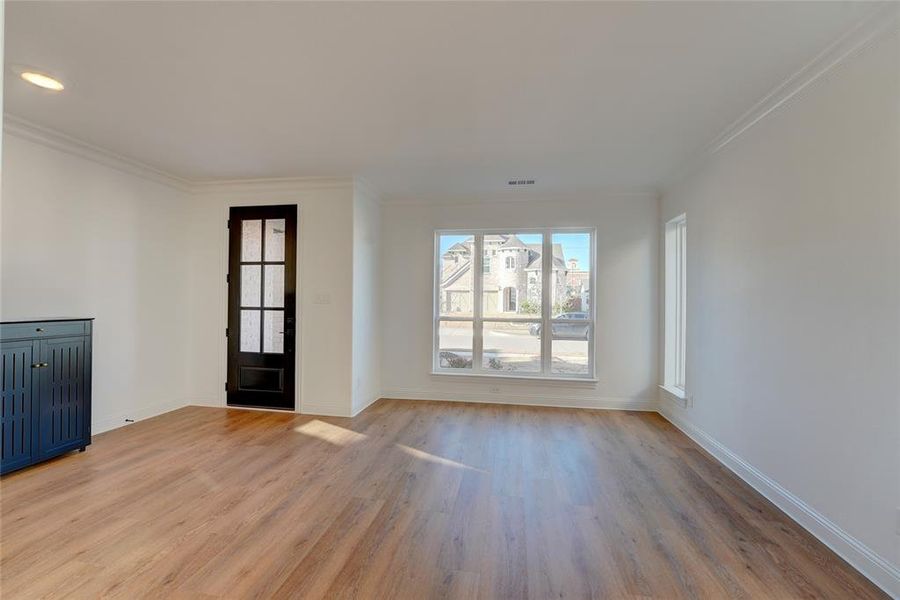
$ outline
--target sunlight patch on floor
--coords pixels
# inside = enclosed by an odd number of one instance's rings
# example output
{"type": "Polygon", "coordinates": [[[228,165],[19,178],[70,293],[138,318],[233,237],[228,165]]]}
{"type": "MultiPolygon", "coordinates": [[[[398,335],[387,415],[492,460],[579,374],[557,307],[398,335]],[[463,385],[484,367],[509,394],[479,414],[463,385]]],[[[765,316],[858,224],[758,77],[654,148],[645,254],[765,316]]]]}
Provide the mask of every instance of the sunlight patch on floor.
{"type": "Polygon", "coordinates": [[[433,463],[455,468],[481,472],[485,472],[484,470],[469,466],[450,459],[445,458],[414,448],[399,443],[395,445],[405,453],[417,459],[433,463]]]}
{"type": "Polygon", "coordinates": [[[294,431],[312,437],[337,445],[343,446],[365,440],[367,436],[358,432],[316,419],[303,424],[295,428],[294,431]]]}

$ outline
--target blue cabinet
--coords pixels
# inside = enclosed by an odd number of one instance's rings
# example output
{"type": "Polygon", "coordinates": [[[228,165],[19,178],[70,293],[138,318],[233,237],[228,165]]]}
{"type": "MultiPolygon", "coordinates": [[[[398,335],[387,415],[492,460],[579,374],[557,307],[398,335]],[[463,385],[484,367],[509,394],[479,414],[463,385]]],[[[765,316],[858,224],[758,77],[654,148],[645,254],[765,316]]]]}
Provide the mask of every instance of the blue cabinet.
{"type": "Polygon", "coordinates": [[[3,391],[0,412],[0,473],[6,473],[76,449],[84,450],[91,440],[91,373],[92,319],[58,319],[52,320],[0,322],[0,387],[3,391]]]}

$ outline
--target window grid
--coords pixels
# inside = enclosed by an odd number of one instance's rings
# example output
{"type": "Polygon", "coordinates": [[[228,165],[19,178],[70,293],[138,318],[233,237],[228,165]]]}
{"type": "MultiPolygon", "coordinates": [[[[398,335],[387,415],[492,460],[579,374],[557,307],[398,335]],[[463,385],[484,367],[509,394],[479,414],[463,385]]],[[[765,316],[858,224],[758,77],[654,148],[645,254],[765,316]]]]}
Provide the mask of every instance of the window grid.
{"type": "MultiPolygon", "coordinates": [[[[258,221],[260,225],[260,237],[259,260],[244,260],[244,250],[242,246],[238,275],[239,279],[238,284],[242,290],[240,310],[242,315],[248,313],[244,311],[253,311],[258,317],[258,324],[254,320],[253,327],[259,330],[259,346],[251,353],[272,353],[281,354],[282,351],[271,349],[267,350],[264,346],[266,342],[265,331],[265,313],[269,312],[274,318],[275,313],[284,311],[284,307],[266,305],[265,294],[265,277],[266,267],[279,265],[286,268],[285,260],[266,260],[267,226],[267,221],[273,220],[278,221],[282,219],[248,219],[240,222],[243,228],[245,223],[258,221]],[[243,305],[243,275],[245,266],[256,266],[260,267],[259,284],[259,301],[251,305],[243,305]]],[[[242,348],[242,352],[248,352],[242,348]]]]}
{"type": "MultiPolygon", "coordinates": [[[[595,230],[578,228],[515,229],[466,231],[440,230],[435,232],[433,358],[433,372],[438,373],[450,373],[460,375],[480,375],[494,377],[568,379],[593,379],[595,372],[595,301],[591,298],[586,325],[587,331],[586,337],[588,359],[587,374],[579,375],[552,372],[552,347],[554,335],[540,335],[540,371],[525,374],[495,373],[483,367],[483,337],[484,323],[540,324],[542,332],[553,331],[553,324],[567,322],[565,318],[553,317],[551,284],[553,261],[553,233],[582,233],[590,236],[590,262],[589,287],[591,295],[595,293],[595,271],[594,258],[596,254],[595,230]],[[484,236],[491,234],[506,234],[510,232],[517,234],[542,234],[541,317],[484,317],[483,312],[483,277],[490,272],[484,269],[484,236]],[[472,316],[450,316],[441,314],[441,268],[440,237],[447,234],[473,236],[472,269],[473,276],[472,293],[472,316]],[[442,368],[440,353],[440,325],[454,322],[472,323],[472,364],[464,368],[442,368]]],[[[509,260],[508,256],[504,264],[509,265],[509,260]]]]}

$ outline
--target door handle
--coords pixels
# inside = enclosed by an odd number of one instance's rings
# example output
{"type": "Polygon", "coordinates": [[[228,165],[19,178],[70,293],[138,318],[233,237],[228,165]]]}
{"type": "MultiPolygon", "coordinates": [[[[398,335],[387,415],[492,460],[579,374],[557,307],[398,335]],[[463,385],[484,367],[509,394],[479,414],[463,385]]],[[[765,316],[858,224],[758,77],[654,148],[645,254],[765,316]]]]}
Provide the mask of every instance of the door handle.
{"type": "Polygon", "coordinates": [[[32,368],[45,368],[49,366],[49,363],[45,362],[40,362],[32,364],[32,368]]]}

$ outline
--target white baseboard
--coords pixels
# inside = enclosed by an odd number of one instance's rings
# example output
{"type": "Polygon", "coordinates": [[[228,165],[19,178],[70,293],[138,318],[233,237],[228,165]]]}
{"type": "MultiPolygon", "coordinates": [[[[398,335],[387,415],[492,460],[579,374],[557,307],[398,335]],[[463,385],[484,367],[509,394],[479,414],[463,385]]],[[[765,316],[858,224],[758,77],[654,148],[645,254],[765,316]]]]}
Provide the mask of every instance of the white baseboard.
{"type": "Polygon", "coordinates": [[[206,407],[219,408],[228,408],[227,404],[222,400],[217,399],[213,398],[192,398],[187,401],[187,405],[192,406],[206,407]]]}
{"type": "Polygon", "coordinates": [[[111,415],[98,417],[92,420],[92,436],[121,427],[133,424],[132,422],[126,422],[127,419],[137,422],[153,417],[187,406],[187,402],[183,400],[161,402],[138,409],[118,413],[111,415]]]}
{"type": "Polygon", "coordinates": [[[314,416],[342,417],[347,418],[353,416],[347,412],[336,410],[330,405],[313,405],[304,403],[301,407],[300,414],[314,416]]]}
{"type": "MultiPolygon", "coordinates": [[[[318,405],[303,403],[300,410],[292,411],[296,414],[301,414],[315,416],[348,417],[354,416],[366,408],[368,404],[352,415],[342,412],[334,410],[334,406],[318,405]]],[[[205,407],[264,411],[284,413],[289,411],[277,409],[271,409],[252,407],[229,406],[223,401],[215,399],[193,399],[187,402],[187,405],[205,407]]]]}
{"type": "Polygon", "coordinates": [[[900,598],[900,569],[882,557],[786,489],[698,427],[678,417],[661,404],[660,414],[719,461],[846,561],[866,577],[895,599],[900,598]]]}
{"type": "Polygon", "coordinates": [[[577,408],[644,411],[657,411],[659,402],[655,399],[564,396],[550,395],[506,394],[463,392],[458,391],[446,392],[422,389],[393,389],[382,392],[382,398],[410,400],[425,400],[495,404],[505,404],[565,408],[577,408]]]}
{"type": "Polygon", "coordinates": [[[383,397],[383,395],[377,394],[368,400],[368,402],[359,408],[353,411],[351,416],[354,417],[356,416],[383,397]]]}

